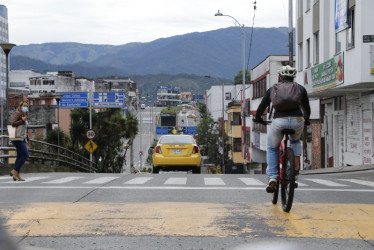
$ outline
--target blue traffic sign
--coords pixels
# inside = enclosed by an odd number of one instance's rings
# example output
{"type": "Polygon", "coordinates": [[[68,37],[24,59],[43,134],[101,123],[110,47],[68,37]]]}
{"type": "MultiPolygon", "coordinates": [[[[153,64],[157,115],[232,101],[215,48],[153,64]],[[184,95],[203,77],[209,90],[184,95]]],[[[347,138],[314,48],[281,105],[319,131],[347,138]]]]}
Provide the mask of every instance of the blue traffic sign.
{"type": "Polygon", "coordinates": [[[93,107],[112,108],[121,108],[125,106],[125,102],[124,93],[122,92],[94,92],[93,95],[93,107]]]}
{"type": "Polygon", "coordinates": [[[60,98],[59,107],[62,108],[87,108],[88,106],[88,93],[84,92],[71,92],[69,93],[56,93],[63,95],[61,99],[60,98]]]}
{"type": "Polygon", "coordinates": [[[163,135],[168,134],[168,126],[157,126],[156,129],[156,134],[159,135],[163,135]]]}
{"type": "Polygon", "coordinates": [[[196,135],[197,133],[197,126],[188,126],[186,127],[185,128],[185,134],[192,135],[196,135]]]}

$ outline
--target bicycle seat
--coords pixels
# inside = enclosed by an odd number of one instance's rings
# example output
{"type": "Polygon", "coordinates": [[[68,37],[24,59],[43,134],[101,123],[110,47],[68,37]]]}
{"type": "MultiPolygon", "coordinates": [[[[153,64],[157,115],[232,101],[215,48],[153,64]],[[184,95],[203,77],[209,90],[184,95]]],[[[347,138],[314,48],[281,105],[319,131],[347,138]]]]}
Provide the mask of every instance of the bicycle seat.
{"type": "Polygon", "coordinates": [[[286,134],[291,135],[295,133],[295,130],[293,129],[284,129],[280,132],[283,134],[286,134]]]}

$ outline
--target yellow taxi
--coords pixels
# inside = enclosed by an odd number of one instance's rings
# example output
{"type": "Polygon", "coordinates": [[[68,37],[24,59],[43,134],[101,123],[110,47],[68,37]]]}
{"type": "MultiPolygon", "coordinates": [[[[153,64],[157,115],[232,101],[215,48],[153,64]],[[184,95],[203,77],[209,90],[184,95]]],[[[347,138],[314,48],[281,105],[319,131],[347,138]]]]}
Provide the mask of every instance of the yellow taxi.
{"type": "Polygon", "coordinates": [[[160,169],[167,170],[184,170],[182,171],[190,170],[194,173],[201,173],[201,156],[200,151],[198,147],[194,138],[190,135],[162,135],[159,139],[153,151],[152,157],[153,173],[158,173],[160,169]]]}

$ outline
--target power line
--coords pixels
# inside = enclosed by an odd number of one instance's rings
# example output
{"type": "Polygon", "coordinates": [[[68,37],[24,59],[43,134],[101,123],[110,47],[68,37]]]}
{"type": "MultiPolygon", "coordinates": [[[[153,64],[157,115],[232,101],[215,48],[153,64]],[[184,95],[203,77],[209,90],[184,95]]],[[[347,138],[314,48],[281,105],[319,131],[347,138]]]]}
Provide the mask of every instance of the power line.
{"type": "MultiPolygon", "coordinates": [[[[254,4],[254,9],[253,20],[251,30],[250,46],[249,49],[248,54],[248,58],[246,70],[248,70],[250,58],[252,45],[253,35],[254,27],[255,17],[255,13],[257,8],[256,6],[257,2],[256,1],[252,4],[254,4]]],[[[245,72],[242,73],[245,74],[245,72]]]]}

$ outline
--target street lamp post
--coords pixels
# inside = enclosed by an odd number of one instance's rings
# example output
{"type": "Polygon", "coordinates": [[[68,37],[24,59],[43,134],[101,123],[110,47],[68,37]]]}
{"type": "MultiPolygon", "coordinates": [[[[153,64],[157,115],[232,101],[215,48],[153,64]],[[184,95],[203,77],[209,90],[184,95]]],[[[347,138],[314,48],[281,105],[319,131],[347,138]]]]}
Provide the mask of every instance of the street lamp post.
{"type": "MultiPolygon", "coordinates": [[[[7,43],[1,43],[0,46],[5,54],[6,58],[6,88],[5,97],[5,112],[6,110],[5,117],[5,123],[8,124],[8,118],[9,114],[8,105],[8,98],[9,78],[9,69],[8,56],[11,50],[14,46],[17,46],[15,44],[7,43]]],[[[4,126],[3,128],[4,122],[4,100],[2,100],[1,107],[1,135],[2,137],[1,142],[1,146],[4,146],[4,137],[3,139],[4,131],[4,126]]]]}
{"type": "MultiPolygon", "coordinates": [[[[242,101],[241,105],[242,111],[242,126],[243,146],[245,143],[244,139],[245,137],[246,126],[245,117],[245,111],[244,113],[245,107],[245,72],[246,74],[245,67],[245,28],[244,24],[242,25],[233,17],[229,15],[225,15],[218,10],[218,12],[214,15],[217,16],[226,16],[231,18],[236,22],[234,23],[238,24],[241,31],[242,45],[242,101]]],[[[245,162],[245,155],[244,146],[243,149],[243,165],[245,162]]]]}
{"type": "Polygon", "coordinates": [[[62,95],[54,95],[54,97],[57,103],[57,112],[58,110],[57,115],[58,131],[57,130],[58,140],[58,150],[59,152],[60,140],[59,136],[60,134],[59,118],[59,113],[60,101],[62,97],[62,95]]]}

